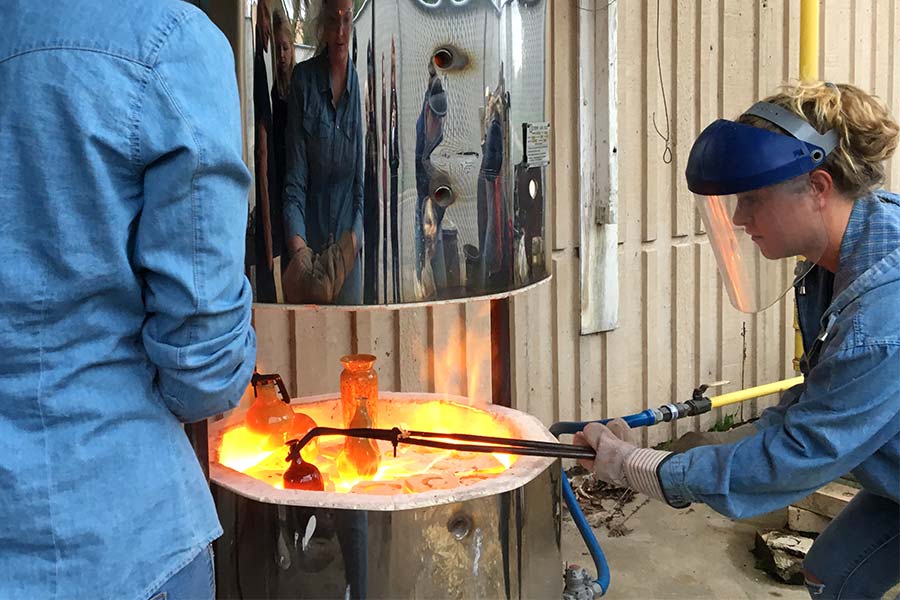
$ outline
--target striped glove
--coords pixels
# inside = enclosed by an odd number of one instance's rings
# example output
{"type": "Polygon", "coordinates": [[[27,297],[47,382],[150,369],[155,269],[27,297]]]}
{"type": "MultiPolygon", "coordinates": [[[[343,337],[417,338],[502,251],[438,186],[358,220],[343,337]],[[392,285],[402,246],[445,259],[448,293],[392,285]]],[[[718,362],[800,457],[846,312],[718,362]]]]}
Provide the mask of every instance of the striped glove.
{"type": "Polygon", "coordinates": [[[580,461],[585,468],[591,470],[596,477],[608,483],[629,488],[661,501],[668,502],[663,492],[657,473],[658,467],[672,453],[650,449],[640,448],[630,441],[631,429],[623,419],[614,419],[606,425],[595,423],[588,424],[583,431],[575,434],[574,443],[593,447],[597,453],[594,461],[580,461]]]}

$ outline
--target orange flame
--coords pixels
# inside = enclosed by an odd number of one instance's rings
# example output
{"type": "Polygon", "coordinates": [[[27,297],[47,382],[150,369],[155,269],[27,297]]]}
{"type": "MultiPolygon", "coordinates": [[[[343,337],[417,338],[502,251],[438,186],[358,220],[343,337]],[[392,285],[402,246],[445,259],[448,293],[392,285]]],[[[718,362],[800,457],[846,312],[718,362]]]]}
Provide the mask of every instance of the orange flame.
{"type": "Polygon", "coordinates": [[[489,300],[466,304],[464,312],[456,305],[435,307],[435,323],[433,327],[434,344],[429,348],[419,346],[409,351],[428,357],[419,363],[420,381],[434,381],[434,392],[466,396],[470,404],[489,403],[491,384],[491,317],[489,300]]]}

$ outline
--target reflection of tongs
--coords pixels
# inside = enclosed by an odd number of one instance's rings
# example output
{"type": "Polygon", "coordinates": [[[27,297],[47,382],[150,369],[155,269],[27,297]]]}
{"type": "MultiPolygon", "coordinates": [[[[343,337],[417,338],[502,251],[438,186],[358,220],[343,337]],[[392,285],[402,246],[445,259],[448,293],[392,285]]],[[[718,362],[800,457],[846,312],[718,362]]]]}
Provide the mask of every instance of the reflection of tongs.
{"type": "Polygon", "coordinates": [[[254,372],[251,382],[254,392],[254,397],[258,396],[257,390],[259,386],[270,385],[274,384],[277,388],[281,395],[281,399],[285,404],[290,404],[290,396],[280,375],[276,373],[270,374],[261,374],[257,372],[254,372]]]}
{"type": "Polygon", "coordinates": [[[326,435],[337,435],[373,439],[387,441],[392,444],[395,456],[399,443],[449,450],[467,452],[508,454],[560,458],[569,458],[593,460],[596,452],[590,447],[552,442],[452,433],[409,431],[400,429],[354,428],[347,429],[324,427],[312,428],[303,438],[287,441],[290,451],[286,460],[290,461],[299,457],[301,449],[315,437],[326,435]]]}

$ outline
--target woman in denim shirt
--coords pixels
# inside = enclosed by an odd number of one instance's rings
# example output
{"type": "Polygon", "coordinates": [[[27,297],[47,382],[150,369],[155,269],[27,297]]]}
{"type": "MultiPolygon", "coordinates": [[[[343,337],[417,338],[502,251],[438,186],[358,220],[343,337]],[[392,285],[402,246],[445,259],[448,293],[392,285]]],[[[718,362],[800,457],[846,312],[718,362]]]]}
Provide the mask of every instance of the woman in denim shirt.
{"type": "Polygon", "coordinates": [[[359,304],[362,300],[362,270],[360,258],[363,236],[363,142],[359,86],[356,71],[349,55],[353,17],[351,0],[325,0],[318,21],[321,54],[295,67],[291,82],[291,94],[288,105],[287,158],[284,192],[284,213],[287,247],[292,258],[283,277],[285,300],[290,303],[318,303],[359,304]]]}
{"type": "MultiPolygon", "coordinates": [[[[701,209],[717,207],[721,222],[733,228],[724,234],[731,252],[718,255],[722,277],[728,282],[742,268],[737,236],[746,234],[765,259],[807,256],[795,288],[804,347],[804,384],[786,393],[779,406],[766,410],[758,421],[737,430],[719,444],[699,446],[678,454],[637,447],[629,442],[625,421],[589,425],[576,438],[598,450],[591,467],[602,480],[630,487],[680,508],[701,501],[727,516],[743,518],[784,507],[850,471],[864,488],[815,541],[803,564],[807,586],[813,598],[879,598],[900,580],[900,310],[900,197],[877,190],[898,141],[898,125],[879,101],[851,85],[816,84],[788,88],[751,108],[735,122],[720,120],[707,127],[693,147],[687,169],[688,186],[697,194],[701,209]],[[725,195],[735,196],[734,210],[723,210],[725,195]]],[[[766,305],[758,299],[763,289],[736,286],[728,291],[735,305],[766,305]]],[[[704,214],[711,245],[716,246],[715,223],[704,214]]]]}
{"type": "Polygon", "coordinates": [[[197,8],[179,0],[144,2],[58,0],[51,8],[26,0],[4,2],[0,30],[0,201],[0,455],[0,599],[94,598],[98,599],[215,598],[209,543],[222,534],[213,499],[183,426],[233,408],[246,390],[255,362],[255,337],[250,325],[252,296],[243,268],[249,174],[242,160],[240,109],[232,49],[219,29],[197,8]]]}

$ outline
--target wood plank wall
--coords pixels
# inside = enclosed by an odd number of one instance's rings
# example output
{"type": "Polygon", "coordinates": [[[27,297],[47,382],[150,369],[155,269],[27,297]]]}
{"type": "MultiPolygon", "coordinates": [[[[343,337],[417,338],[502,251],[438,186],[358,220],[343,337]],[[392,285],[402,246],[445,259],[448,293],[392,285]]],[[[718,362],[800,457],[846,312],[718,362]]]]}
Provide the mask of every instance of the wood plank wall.
{"type": "Polygon", "coordinates": [[[380,388],[388,391],[445,393],[470,397],[475,402],[491,403],[491,378],[490,301],[478,301],[406,308],[400,311],[373,308],[351,312],[326,307],[291,309],[274,305],[255,305],[254,321],[258,342],[257,366],[260,372],[280,372],[292,396],[306,396],[338,391],[342,356],[355,352],[375,354],[380,388]]]}
{"type": "MultiPolygon", "coordinates": [[[[511,300],[513,403],[546,422],[623,415],[672,401],[686,400],[697,383],[729,379],[722,392],[793,376],[793,305],[790,297],[760,316],[750,317],[733,310],[719,282],[713,255],[682,178],[692,140],[706,124],[723,115],[730,118],[798,73],[799,2],[787,0],[619,0],[618,13],[620,326],[612,332],[580,336],[578,182],[577,0],[551,0],[549,14],[549,109],[554,131],[549,207],[553,281],[511,300]],[[666,133],[666,107],[672,163],[662,161],[666,144],[654,129],[653,114],[660,131],[666,133]]],[[[293,394],[304,395],[337,390],[341,354],[364,350],[379,356],[378,369],[383,390],[446,392],[491,400],[490,311],[488,302],[405,309],[344,313],[328,309],[291,311],[276,307],[256,307],[254,319],[260,344],[259,369],[282,371],[293,394]]],[[[891,107],[900,102],[900,0],[821,0],[821,76],[827,80],[853,82],[880,95],[891,107]]],[[[748,419],[776,400],[770,397],[687,422],[644,430],[644,442],[653,444],[692,428],[706,428],[725,413],[748,419]]],[[[900,173],[896,158],[890,172],[900,173]]]]}
{"type": "MultiPolygon", "coordinates": [[[[729,379],[722,392],[793,376],[793,304],[790,298],[755,318],[740,314],[731,307],[717,276],[715,261],[682,176],[692,142],[704,126],[720,116],[731,118],[799,73],[799,2],[783,0],[618,0],[620,326],[615,332],[578,336],[579,310],[577,80],[577,9],[575,0],[551,2],[551,117],[554,129],[551,223],[554,279],[547,290],[513,299],[514,404],[548,421],[622,415],[688,397],[697,383],[729,379]],[[653,114],[660,131],[666,133],[663,90],[668,110],[672,164],[662,161],[666,145],[654,129],[653,114]],[[657,48],[662,72],[662,88],[657,60],[657,48]],[[657,46],[657,5],[660,14],[657,46]]],[[[881,96],[894,110],[900,101],[900,61],[895,61],[900,43],[900,2],[893,0],[821,0],[821,78],[854,83],[881,96]]],[[[724,413],[737,413],[739,419],[754,416],[776,399],[766,398],[672,427],[658,427],[645,431],[645,442],[655,443],[690,428],[706,428],[724,413]]],[[[890,171],[899,172],[896,157],[890,171]]]]}

